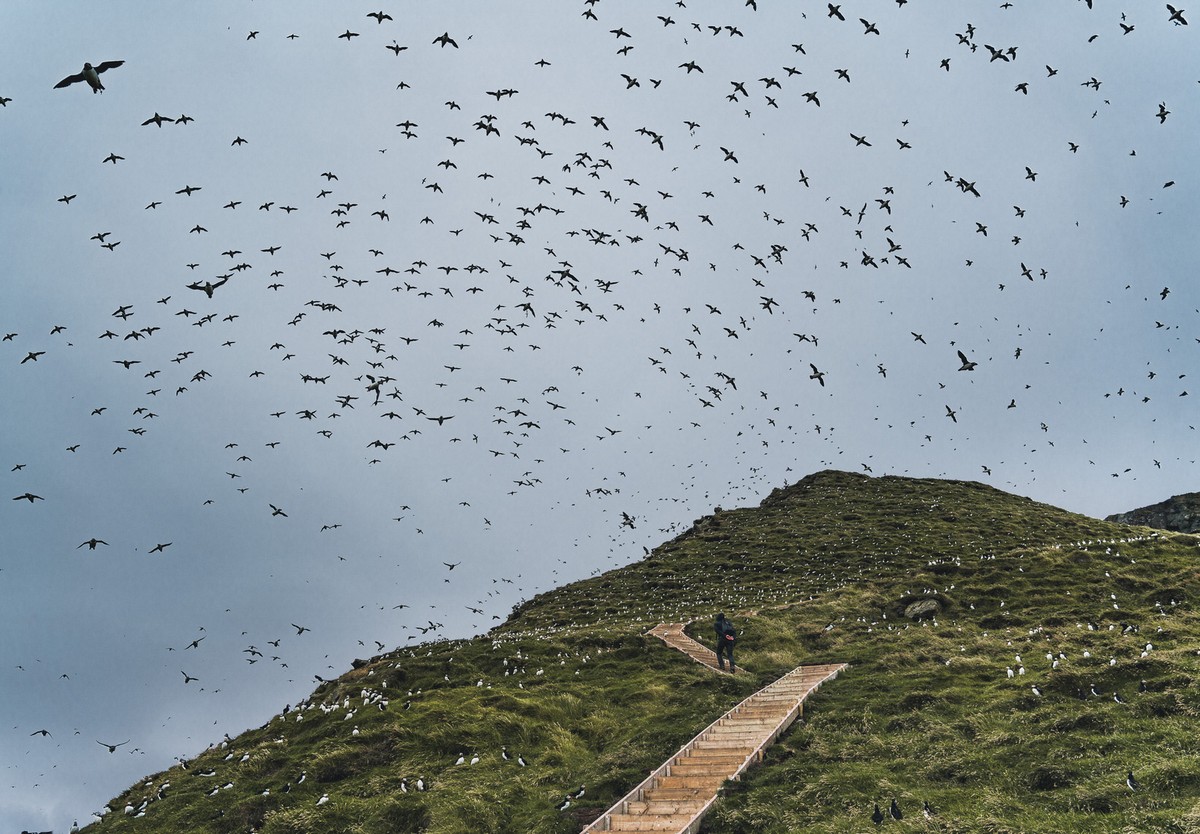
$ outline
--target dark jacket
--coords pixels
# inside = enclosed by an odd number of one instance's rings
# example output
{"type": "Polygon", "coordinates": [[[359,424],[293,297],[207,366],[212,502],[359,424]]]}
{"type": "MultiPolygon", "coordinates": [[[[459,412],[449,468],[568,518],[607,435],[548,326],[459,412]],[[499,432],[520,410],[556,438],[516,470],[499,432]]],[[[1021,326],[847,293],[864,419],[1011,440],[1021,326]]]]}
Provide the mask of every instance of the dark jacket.
{"type": "Polygon", "coordinates": [[[714,623],[714,628],[718,641],[723,643],[727,642],[731,643],[736,640],[736,631],[732,623],[723,617],[718,619],[714,623]]]}

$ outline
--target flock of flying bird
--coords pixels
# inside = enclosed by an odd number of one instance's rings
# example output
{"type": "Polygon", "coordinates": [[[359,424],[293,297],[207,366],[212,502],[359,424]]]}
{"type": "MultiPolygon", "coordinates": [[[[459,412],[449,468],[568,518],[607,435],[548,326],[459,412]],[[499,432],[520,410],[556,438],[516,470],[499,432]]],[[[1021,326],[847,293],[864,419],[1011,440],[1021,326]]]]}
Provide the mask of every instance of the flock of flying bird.
{"type": "MultiPolygon", "coordinates": [[[[225,433],[198,432],[199,471],[176,514],[224,512],[262,524],[293,524],[328,539],[349,534],[349,519],[323,517],[316,480],[351,491],[415,552],[427,527],[488,530],[521,511],[598,507],[610,551],[593,562],[624,563],[620,544],[653,528],[669,533],[683,516],[675,504],[751,495],[798,460],[833,463],[848,449],[865,472],[888,464],[888,453],[863,451],[848,434],[862,432],[931,457],[1046,397],[1044,373],[1026,370],[1023,352],[1054,368],[1061,358],[1018,314],[1049,303],[1046,287],[1071,280],[1049,237],[1070,233],[1041,191],[1056,164],[1099,179],[1102,113],[1139,113],[1150,130],[1169,131],[1186,103],[1133,101],[1125,89],[1105,100],[1098,69],[1071,78],[1051,48],[1009,43],[1011,4],[911,47],[903,17],[920,4],[903,1],[870,21],[866,5],[806,3],[787,11],[788,32],[764,30],[755,0],[733,11],[683,2],[625,6],[590,0],[556,10],[578,51],[547,42],[479,73],[492,37],[460,20],[418,29],[380,9],[322,33],[274,25],[234,36],[247,68],[269,38],[288,49],[349,50],[363,64],[359,130],[310,155],[285,187],[272,177],[271,124],[223,124],[220,105],[197,100],[184,114],[138,95],[151,68],[102,55],[52,86],[68,97],[90,87],[89,112],[111,144],[67,166],[92,169],[84,186],[45,200],[56,230],[90,229],[54,245],[83,252],[99,273],[155,274],[95,291],[105,300],[59,321],[24,315],[0,343],[0,362],[12,390],[52,390],[68,372],[105,379],[76,402],[61,452],[101,474],[134,457],[147,472],[165,452],[155,438],[182,434],[199,413],[225,433]],[[917,105],[964,72],[1014,96],[1004,111],[1042,97],[1075,104],[1033,159],[997,161],[956,148],[943,168],[925,155],[952,130],[917,105]],[[652,469],[683,436],[694,460],[716,447],[738,474],[723,485],[683,462],[663,487],[652,469]],[[909,99],[874,107],[869,86],[894,68],[925,85],[909,99]],[[941,272],[950,270],[989,306],[960,308],[941,272]],[[307,457],[340,467],[293,480],[288,468],[307,457]],[[106,113],[118,100],[144,108],[120,130],[106,113]],[[845,399],[871,404],[868,418],[835,409],[845,399]],[[168,181],[156,172],[165,159],[188,173],[168,181]],[[946,251],[921,239],[920,224],[932,224],[946,251]],[[179,158],[200,152],[213,163],[206,170],[179,158]],[[107,211],[104,188],[113,188],[121,209],[107,211]],[[588,87],[558,77],[584,70],[588,87]]],[[[497,568],[489,589],[483,557],[434,552],[438,586],[465,560],[480,591],[449,594],[405,640],[443,635],[443,620],[478,626],[559,570],[531,579],[497,568]]],[[[1179,360],[1186,293],[1137,285],[1120,303],[1158,305],[1147,379],[1102,394],[1149,404],[1188,395],[1179,360]]],[[[205,548],[170,532],[146,539],[133,515],[93,530],[64,523],[59,551],[199,556],[205,548]]],[[[1137,9],[1137,20],[1079,3],[1078,41],[1119,49],[1141,37],[1170,37],[1188,23],[1183,9],[1137,9]]],[[[12,519],[31,526],[69,515],[49,461],[11,450],[12,519]]],[[[1071,434],[1038,415],[1007,474],[1019,482],[1071,434]]],[[[1149,183],[1126,171],[1111,190],[1111,209],[1146,213],[1174,179],[1149,183]]],[[[1,100],[12,118],[35,91],[1,100]]],[[[380,611],[401,610],[390,590],[375,601],[380,611]]],[[[1001,463],[988,457],[970,466],[986,476],[1001,463]]]]}

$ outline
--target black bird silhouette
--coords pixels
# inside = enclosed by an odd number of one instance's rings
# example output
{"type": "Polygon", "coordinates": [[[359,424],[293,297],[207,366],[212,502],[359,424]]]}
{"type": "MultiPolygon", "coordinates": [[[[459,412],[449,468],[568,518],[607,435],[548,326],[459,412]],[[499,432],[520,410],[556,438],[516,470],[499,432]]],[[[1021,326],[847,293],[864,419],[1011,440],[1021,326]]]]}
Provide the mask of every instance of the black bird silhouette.
{"type": "Polygon", "coordinates": [[[225,276],[215,283],[207,281],[203,282],[197,282],[187,285],[187,288],[204,292],[208,298],[212,298],[215,290],[223,285],[229,280],[229,276],[225,276]]]}
{"type": "Polygon", "coordinates": [[[885,816],[879,807],[878,803],[875,803],[873,812],[871,818],[873,823],[878,826],[885,820],[885,816]]]}
{"type": "Polygon", "coordinates": [[[116,743],[118,744],[112,744],[97,740],[97,743],[107,748],[109,753],[115,753],[117,748],[124,745],[129,743],[130,740],[126,740],[126,742],[116,743]]]}
{"type": "Polygon", "coordinates": [[[94,93],[102,92],[105,88],[98,75],[108,70],[120,66],[124,63],[123,59],[115,61],[104,61],[94,66],[90,63],[85,62],[80,72],[66,77],[55,85],[55,89],[64,88],[72,84],[82,81],[86,81],[94,93]]]}

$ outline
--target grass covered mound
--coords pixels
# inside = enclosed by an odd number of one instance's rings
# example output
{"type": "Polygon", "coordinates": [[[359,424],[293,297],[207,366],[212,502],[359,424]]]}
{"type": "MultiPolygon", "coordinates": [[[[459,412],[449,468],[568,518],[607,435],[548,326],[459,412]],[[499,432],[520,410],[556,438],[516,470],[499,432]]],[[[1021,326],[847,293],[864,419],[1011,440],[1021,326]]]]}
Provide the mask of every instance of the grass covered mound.
{"type": "Polygon", "coordinates": [[[904,816],[895,830],[1018,832],[1200,832],[1200,694],[1195,685],[1200,658],[1200,620],[1195,616],[1197,538],[1149,535],[1138,541],[1094,540],[1050,547],[1022,548],[967,560],[936,561],[888,583],[860,583],[775,616],[757,640],[771,651],[744,653],[745,663],[757,668],[797,656],[849,661],[854,667],[809,704],[805,723],[769,750],[763,767],[732,788],[707,821],[705,832],[866,831],[876,802],[885,812],[895,797],[904,816]],[[903,614],[918,599],[936,599],[940,614],[916,622],[903,614]],[[1133,792],[1125,782],[1130,770],[1140,788],[1133,792]],[[927,822],[921,810],[927,802],[935,814],[927,822]]]}
{"type": "Polygon", "coordinates": [[[534,598],[488,635],[384,654],[319,687],[305,703],[128,790],[89,831],[188,832],[574,832],[590,821],[715,718],[753,691],[801,663],[845,661],[854,666],[807,702],[806,718],[769,750],[765,762],[740,783],[731,783],[704,825],[708,832],[864,831],[876,801],[886,813],[893,796],[905,816],[893,830],[999,831],[1200,831],[1200,765],[1194,711],[1200,628],[1194,613],[1198,540],[1093,520],[976,484],[822,472],[773,493],[759,507],[716,512],[635,564],[534,598]],[[739,627],[739,660],[753,675],[720,677],[642,633],[657,622],[696,619],[694,637],[709,642],[709,620],[720,609],[739,627]],[[1132,770],[1141,790],[1126,787],[1132,770]]]}

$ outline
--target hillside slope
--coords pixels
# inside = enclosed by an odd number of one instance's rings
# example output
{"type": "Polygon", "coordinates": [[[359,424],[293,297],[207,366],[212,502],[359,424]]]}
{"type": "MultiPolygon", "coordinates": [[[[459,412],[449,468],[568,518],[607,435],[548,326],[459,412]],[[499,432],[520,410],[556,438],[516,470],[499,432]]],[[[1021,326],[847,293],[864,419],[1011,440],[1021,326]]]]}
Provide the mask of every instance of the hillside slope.
{"type": "Polygon", "coordinates": [[[728,790],[705,824],[710,832],[862,831],[876,802],[886,809],[894,796],[905,814],[899,830],[1036,831],[1200,830],[1200,770],[1194,722],[1200,699],[1194,691],[1200,630],[1195,614],[1197,540],[1090,519],[972,483],[821,472],[771,494],[759,507],[717,511],[633,565],[533,598],[488,635],[392,652],[361,663],[337,680],[322,683],[306,702],[125,792],[90,832],[574,832],[712,720],[754,690],[803,662],[847,661],[854,666],[810,703],[805,720],[773,747],[762,767],[728,790]],[[721,678],[642,633],[657,621],[699,618],[694,635],[707,641],[708,620],[718,608],[735,618],[741,634],[740,662],[754,674],[721,678]],[[1134,793],[1124,783],[1130,769],[1142,787],[1134,793]],[[926,801],[936,814],[928,823],[920,812],[926,801]]]}

